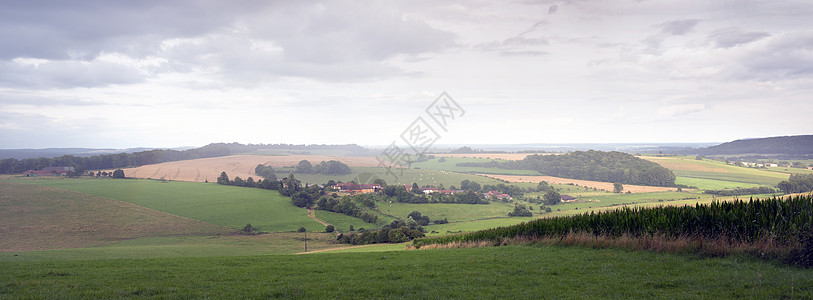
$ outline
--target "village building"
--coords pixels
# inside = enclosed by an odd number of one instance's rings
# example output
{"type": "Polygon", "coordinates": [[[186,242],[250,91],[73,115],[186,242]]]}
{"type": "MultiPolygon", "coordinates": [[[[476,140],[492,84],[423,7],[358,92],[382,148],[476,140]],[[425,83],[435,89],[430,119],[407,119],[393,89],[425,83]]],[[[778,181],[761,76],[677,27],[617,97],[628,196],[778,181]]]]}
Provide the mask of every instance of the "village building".
{"type": "Polygon", "coordinates": [[[378,184],[366,184],[344,183],[339,183],[332,187],[340,192],[355,193],[367,193],[378,192],[382,187],[378,184]]]}
{"type": "Polygon", "coordinates": [[[512,200],[512,197],[506,194],[500,193],[499,192],[495,190],[496,191],[490,191],[485,194],[486,198],[488,198],[493,197],[501,200],[503,199],[512,200]]]}
{"type": "Polygon", "coordinates": [[[569,195],[561,195],[561,201],[564,202],[574,202],[578,200],[574,197],[569,195]]]}

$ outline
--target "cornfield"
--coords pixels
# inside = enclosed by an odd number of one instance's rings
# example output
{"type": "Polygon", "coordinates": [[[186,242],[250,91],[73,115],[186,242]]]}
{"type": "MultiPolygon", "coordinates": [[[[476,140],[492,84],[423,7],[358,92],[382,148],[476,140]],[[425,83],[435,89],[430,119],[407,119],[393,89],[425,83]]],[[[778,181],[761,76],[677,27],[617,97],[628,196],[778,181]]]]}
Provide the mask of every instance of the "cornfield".
{"type": "Polygon", "coordinates": [[[725,239],[731,242],[750,243],[767,240],[786,245],[798,243],[800,233],[813,229],[813,195],[782,198],[739,200],[689,206],[667,206],[648,208],[624,208],[612,211],[536,220],[512,226],[491,229],[459,235],[419,239],[412,241],[416,247],[433,244],[489,241],[497,245],[501,240],[513,238],[565,236],[571,233],[588,233],[597,236],[613,237],[628,236],[636,237],[651,236],[658,236],[707,239],[725,239]]]}

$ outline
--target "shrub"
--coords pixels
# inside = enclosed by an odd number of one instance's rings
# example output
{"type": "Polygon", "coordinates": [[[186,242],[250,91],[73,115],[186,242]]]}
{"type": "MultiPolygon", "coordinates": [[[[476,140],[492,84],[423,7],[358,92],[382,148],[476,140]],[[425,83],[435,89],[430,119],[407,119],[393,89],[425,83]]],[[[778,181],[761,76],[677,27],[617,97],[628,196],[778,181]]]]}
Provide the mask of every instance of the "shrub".
{"type": "Polygon", "coordinates": [[[296,231],[299,232],[306,232],[306,228],[305,227],[301,227],[296,231]]]}
{"type": "Polygon", "coordinates": [[[335,229],[333,225],[327,225],[325,230],[327,233],[331,233],[335,231],[335,229]]]}

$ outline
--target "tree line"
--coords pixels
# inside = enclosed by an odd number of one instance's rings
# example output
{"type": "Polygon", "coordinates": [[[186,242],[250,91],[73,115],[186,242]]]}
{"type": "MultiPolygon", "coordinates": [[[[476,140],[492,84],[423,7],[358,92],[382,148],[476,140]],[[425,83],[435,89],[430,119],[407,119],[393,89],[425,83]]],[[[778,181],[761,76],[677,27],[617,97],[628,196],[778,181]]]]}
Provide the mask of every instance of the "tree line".
{"type": "Polygon", "coordinates": [[[791,174],[788,180],[780,182],[777,186],[782,192],[786,194],[795,193],[804,193],[813,191],[813,174],[791,174]]]}
{"type": "Polygon", "coordinates": [[[704,193],[709,194],[723,196],[738,196],[745,195],[768,194],[772,194],[776,192],[775,188],[767,187],[752,187],[750,188],[743,188],[727,189],[709,190],[705,190],[704,193]]]}
{"type": "Polygon", "coordinates": [[[29,170],[40,170],[45,167],[68,166],[74,167],[77,173],[83,174],[85,170],[111,169],[118,168],[134,167],[165,162],[230,155],[231,151],[224,143],[210,144],[200,148],[179,151],[168,149],[160,149],[129,153],[108,154],[86,157],[67,155],[51,158],[42,157],[38,158],[20,159],[11,158],[0,160],[0,174],[17,174],[29,170]]]}
{"type": "Polygon", "coordinates": [[[577,151],[562,155],[529,155],[525,159],[516,161],[494,161],[482,163],[459,163],[458,166],[534,170],[546,175],[567,178],[640,185],[659,186],[675,186],[675,176],[672,171],[653,162],[638,158],[632,155],[615,151],[609,152],[591,150],[589,151],[577,151]]]}

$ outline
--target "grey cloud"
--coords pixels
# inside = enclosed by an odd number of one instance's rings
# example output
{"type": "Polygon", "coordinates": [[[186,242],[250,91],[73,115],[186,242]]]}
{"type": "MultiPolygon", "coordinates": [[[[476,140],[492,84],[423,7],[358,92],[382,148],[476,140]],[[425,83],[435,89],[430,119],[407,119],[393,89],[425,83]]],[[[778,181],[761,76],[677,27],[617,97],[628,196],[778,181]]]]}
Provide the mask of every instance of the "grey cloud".
{"type": "Polygon", "coordinates": [[[50,61],[38,65],[24,64],[11,61],[0,61],[0,87],[58,88],[107,86],[113,84],[126,84],[139,83],[145,80],[144,76],[137,70],[118,64],[100,61],[87,62],[73,61],[50,61]]]}
{"type": "Polygon", "coordinates": [[[748,31],[744,31],[738,28],[728,28],[726,29],[718,30],[708,36],[708,40],[717,47],[722,48],[729,48],[744,44],[745,44],[760,40],[772,35],[766,32],[748,31]]]}
{"type": "Polygon", "coordinates": [[[164,38],[197,36],[232,23],[239,14],[252,11],[256,4],[249,1],[232,2],[212,1],[118,1],[110,2],[88,1],[15,1],[5,3],[0,15],[0,59],[9,59],[19,57],[32,57],[48,59],[91,59],[103,51],[116,51],[134,55],[147,54],[154,50],[154,46],[164,38]]]}
{"type": "Polygon", "coordinates": [[[684,35],[692,31],[697,24],[701,22],[701,20],[693,19],[688,19],[684,20],[678,20],[662,23],[655,26],[661,28],[661,33],[664,33],[674,35],[684,35]]]}
{"type": "Polygon", "coordinates": [[[11,75],[11,70],[0,72],[0,85],[57,86],[102,86],[112,83],[133,83],[142,80],[135,74],[111,65],[94,64],[83,71],[81,65],[91,62],[102,53],[120,53],[130,57],[166,57],[169,62],[147,71],[154,72],[201,72],[223,78],[242,76],[254,81],[281,76],[296,76],[332,81],[339,77],[352,79],[405,75],[385,61],[398,56],[408,57],[441,50],[454,44],[455,34],[434,28],[421,20],[405,17],[398,11],[365,2],[290,2],[280,6],[278,2],[256,1],[183,1],[113,2],[103,5],[93,1],[66,2],[56,1],[50,5],[31,5],[25,2],[15,3],[0,13],[0,59],[10,60],[18,57],[50,59],[49,67],[32,69],[5,63],[23,74],[19,77],[11,75]],[[256,51],[251,48],[254,42],[273,44],[281,52],[256,51]],[[167,49],[165,41],[192,40],[196,43],[167,49]],[[344,76],[324,75],[341,69],[344,76]],[[224,41],[223,36],[229,36],[228,45],[216,44],[224,41]]]}
{"type": "Polygon", "coordinates": [[[743,69],[736,73],[736,77],[773,81],[787,79],[813,76],[813,55],[809,55],[813,50],[813,31],[792,33],[772,37],[763,45],[747,52],[739,61],[741,62],[743,69]]]}
{"type": "Polygon", "coordinates": [[[558,10],[558,5],[553,5],[551,6],[550,6],[548,10],[548,14],[556,14],[558,10]]]}

